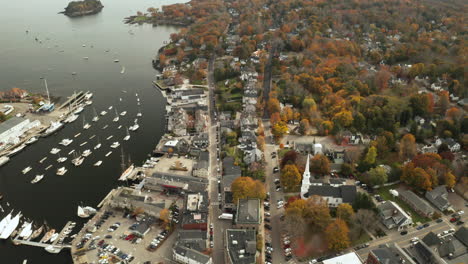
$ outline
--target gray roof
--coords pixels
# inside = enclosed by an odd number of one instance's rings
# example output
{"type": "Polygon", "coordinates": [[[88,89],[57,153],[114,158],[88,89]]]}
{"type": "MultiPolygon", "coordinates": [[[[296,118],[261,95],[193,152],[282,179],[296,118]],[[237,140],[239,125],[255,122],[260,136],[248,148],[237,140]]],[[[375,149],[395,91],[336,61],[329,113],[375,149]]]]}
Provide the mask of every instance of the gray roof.
{"type": "Polygon", "coordinates": [[[377,260],[381,263],[390,264],[401,264],[402,262],[401,260],[402,258],[410,262],[405,262],[408,263],[413,263],[409,257],[404,255],[403,254],[403,250],[396,245],[391,245],[383,244],[385,245],[381,245],[377,248],[370,251],[370,254],[374,255],[377,260]]]}
{"type": "Polygon", "coordinates": [[[197,170],[202,169],[208,169],[209,165],[209,162],[204,160],[201,160],[197,161],[197,162],[194,168],[195,169],[197,170]]]}
{"type": "Polygon", "coordinates": [[[432,203],[440,210],[443,211],[448,208],[450,204],[447,198],[448,197],[448,193],[444,184],[435,188],[431,191],[427,191],[425,195],[426,198],[432,203]]]}
{"type": "Polygon", "coordinates": [[[443,242],[442,241],[435,233],[431,232],[430,232],[422,239],[425,244],[429,246],[437,245],[441,243],[439,242],[443,242]]]}
{"type": "Polygon", "coordinates": [[[180,230],[179,233],[178,239],[177,241],[179,245],[182,245],[188,248],[194,249],[198,251],[202,251],[206,250],[206,243],[207,235],[206,231],[198,230],[180,230]]]}
{"type": "Polygon", "coordinates": [[[199,263],[209,263],[210,261],[210,257],[202,253],[192,249],[180,245],[176,245],[173,249],[175,253],[186,257],[190,259],[194,260],[199,263]]]}
{"type": "Polygon", "coordinates": [[[386,227],[391,228],[393,227],[393,225],[399,226],[404,223],[407,219],[411,219],[409,215],[401,208],[395,203],[391,201],[387,201],[378,205],[377,207],[379,211],[381,218],[383,218],[383,222],[386,227]]]}
{"type": "Polygon", "coordinates": [[[342,198],[343,202],[344,203],[348,203],[352,204],[354,202],[356,195],[356,186],[352,185],[344,185],[337,187],[336,187],[329,185],[310,185],[308,193],[308,197],[311,197],[313,195],[317,195],[321,196],[328,197],[342,198]]]}
{"type": "Polygon", "coordinates": [[[0,123],[0,133],[2,133],[14,127],[28,119],[17,117],[13,117],[7,120],[2,123],[0,123]]]}
{"type": "Polygon", "coordinates": [[[258,199],[239,199],[238,206],[237,204],[236,223],[239,224],[259,224],[260,222],[260,200],[258,199]]]}
{"type": "Polygon", "coordinates": [[[252,264],[256,263],[256,234],[254,230],[236,229],[226,229],[227,241],[227,247],[228,253],[232,263],[241,264],[252,264]]]}
{"type": "Polygon", "coordinates": [[[400,192],[400,197],[407,203],[415,210],[421,212],[422,212],[426,215],[430,215],[434,213],[434,209],[424,200],[418,196],[413,192],[408,190],[406,190],[400,192]]]}
{"type": "Polygon", "coordinates": [[[229,156],[223,159],[223,165],[224,175],[227,176],[236,176],[236,178],[240,176],[241,176],[241,168],[238,166],[234,164],[234,158],[229,156]]]}
{"type": "Polygon", "coordinates": [[[164,183],[166,185],[171,185],[171,183],[184,183],[188,185],[188,191],[201,192],[205,191],[208,181],[207,179],[203,178],[189,176],[185,176],[169,173],[156,172],[151,175],[152,176],[145,179],[145,185],[147,184],[151,185],[152,184],[160,184],[164,183]]]}
{"type": "Polygon", "coordinates": [[[453,234],[459,240],[466,246],[468,247],[468,228],[467,228],[464,226],[463,226],[453,234]]]}

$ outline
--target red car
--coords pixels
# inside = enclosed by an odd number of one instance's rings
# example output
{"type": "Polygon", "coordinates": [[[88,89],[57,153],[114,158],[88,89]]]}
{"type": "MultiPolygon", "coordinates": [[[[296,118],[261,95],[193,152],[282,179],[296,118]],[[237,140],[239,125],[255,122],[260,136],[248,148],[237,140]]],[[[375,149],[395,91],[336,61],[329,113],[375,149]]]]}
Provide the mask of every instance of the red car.
{"type": "Polygon", "coordinates": [[[126,240],[129,241],[127,240],[132,240],[135,236],[136,235],[131,234],[129,235],[124,239],[126,240]]]}
{"type": "Polygon", "coordinates": [[[455,218],[451,218],[450,221],[451,222],[453,223],[457,221],[457,219],[455,218]]]}

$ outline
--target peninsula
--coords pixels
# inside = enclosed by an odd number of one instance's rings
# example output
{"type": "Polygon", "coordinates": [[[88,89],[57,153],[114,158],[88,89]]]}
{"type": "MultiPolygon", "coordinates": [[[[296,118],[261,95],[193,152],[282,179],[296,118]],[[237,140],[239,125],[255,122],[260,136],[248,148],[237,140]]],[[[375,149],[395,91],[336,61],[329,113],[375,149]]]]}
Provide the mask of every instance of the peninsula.
{"type": "Polygon", "coordinates": [[[99,13],[101,11],[104,6],[102,4],[99,0],[86,0],[82,1],[74,1],[70,2],[63,12],[60,12],[70,17],[75,17],[82,16],[99,13]]]}

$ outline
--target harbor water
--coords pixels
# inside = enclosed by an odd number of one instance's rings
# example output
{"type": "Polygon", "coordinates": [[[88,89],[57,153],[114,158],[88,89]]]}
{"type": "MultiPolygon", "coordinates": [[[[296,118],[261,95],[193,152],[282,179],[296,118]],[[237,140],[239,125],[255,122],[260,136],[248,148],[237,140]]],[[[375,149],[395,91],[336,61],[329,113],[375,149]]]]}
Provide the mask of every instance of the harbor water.
{"type": "MultiPolygon", "coordinates": [[[[86,107],[77,120],[52,136],[43,138],[16,155],[5,165],[0,168],[0,191],[4,196],[0,204],[5,211],[0,213],[1,218],[13,209],[39,224],[46,221],[49,226],[59,230],[70,220],[78,222],[75,232],[81,227],[83,222],[76,215],[79,203],[95,207],[113,187],[119,184],[117,180],[121,173],[121,148],[111,149],[110,145],[117,140],[121,144],[127,165],[131,162],[138,165],[147,157],[164,132],[164,107],[166,102],[157,89],[153,88],[151,83],[156,73],[150,63],[157,51],[177,28],[167,26],[153,27],[149,25],[135,26],[123,24],[123,18],[145,9],[178,2],[174,0],[139,0],[133,1],[121,0],[103,1],[104,9],[99,14],[77,18],[71,18],[59,13],[69,1],[57,0],[40,1],[17,0],[3,2],[0,11],[0,90],[5,91],[17,87],[32,93],[45,93],[44,83],[41,77],[46,78],[51,95],[63,101],[75,91],[89,91],[94,94],[92,105],[86,107]],[[72,149],[82,152],[88,148],[94,152],[78,168],[70,164],[74,154],[67,155],[72,149]],[[131,138],[127,141],[122,140],[126,133],[125,127],[133,125],[138,112],[143,113],[138,122],[140,128],[135,132],[130,132],[131,138]],[[96,123],[91,122],[94,107],[99,115],[102,110],[109,112],[96,123]],[[119,117],[119,122],[111,122],[115,115],[115,108],[120,112],[127,111],[127,115],[119,117]],[[66,137],[75,140],[71,145],[64,147],[57,144],[66,137]],[[56,169],[62,166],[67,167],[68,171],[63,177],[55,175],[56,169]],[[29,182],[38,174],[46,174],[37,185],[29,182]],[[83,116],[92,127],[83,131],[83,116]],[[20,171],[29,166],[33,168],[25,176],[20,171]],[[49,153],[54,146],[62,150],[54,155],[49,153]],[[69,159],[60,165],[56,159],[65,156],[69,159]],[[92,165],[102,159],[102,165],[96,168],[92,165]],[[103,146],[97,150],[92,149],[98,142],[103,146]],[[108,158],[104,155],[110,151],[114,151],[108,158]],[[42,164],[38,162],[46,157],[42,164]],[[49,170],[44,169],[52,164],[49,170]],[[112,105],[114,109],[107,109],[112,105]]],[[[0,242],[0,257],[2,263],[21,263],[25,258],[30,263],[73,263],[67,250],[57,255],[47,253],[44,249],[27,246],[14,246],[9,240],[0,242]]]]}

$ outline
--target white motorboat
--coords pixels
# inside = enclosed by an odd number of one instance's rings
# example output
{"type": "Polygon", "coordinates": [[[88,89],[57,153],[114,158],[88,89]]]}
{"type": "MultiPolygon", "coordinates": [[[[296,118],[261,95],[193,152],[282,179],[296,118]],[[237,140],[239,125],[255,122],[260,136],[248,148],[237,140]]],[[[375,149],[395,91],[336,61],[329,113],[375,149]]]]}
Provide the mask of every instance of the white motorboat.
{"type": "Polygon", "coordinates": [[[84,97],[86,100],[90,100],[93,96],[93,93],[89,92],[87,93],[86,93],[84,97]]]}
{"type": "Polygon", "coordinates": [[[76,151],[74,149],[72,150],[67,154],[70,155],[72,154],[76,151]]]}
{"type": "Polygon", "coordinates": [[[56,254],[60,253],[60,252],[62,248],[58,246],[50,245],[46,247],[45,246],[45,250],[50,253],[52,254],[56,254]]]}
{"type": "Polygon", "coordinates": [[[10,159],[10,158],[6,156],[2,156],[1,158],[0,156],[0,166],[2,166],[7,163],[10,159]]]}
{"type": "Polygon", "coordinates": [[[142,117],[142,113],[140,112],[138,112],[137,115],[137,117],[142,117]]]}
{"type": "Polygon", "coordinates": [[[21,216],[22,216],[20,211],[14,218],[13,218],[7,222],[0,235],[0,239],[7,239],[13,232],[18,226],[20,221],[21,216]]]}
{"type": "Polygon", "coordinates": [[[113,138],[113,135],[110,135],[110,136],[105,139],[107,140],[111,140],[109,139],[113,138]]]}
{"type": "Polygon", "coordinates": [[[109,125],[105,125],[102,129],[106,129],[108,126],[109,125]]]}
{"type": "Polygon", "coordinates": [[[66,123],[71,123],[75,121],[79,116],[75,114],[71,114],[71,115],[67,117],[64,121],[66,123]]]}
{"type": "Polygon", "coordinates": [[[57,159],[58,164],[59,163],[62,163],[66,161],[68,158],[66,157],[61,157],[57,159]]]}
{"type": "Polygon", "coordinates": [[[107,114],[107,112],[103,110],[103,111],[100,112],[100,115],[103,116],[107,114]]]}
{"type": "Polygon", "coordinates": [[[79,166],[83,163],[84,159],[85,158],[81,156],[79,157],[78,157],[72,160],[73,165],[78,166],[79,166]]]}
{"type": "Polygon", "coordinates": [[[62,140],[59,144],[65,146],[71,145],[70,144],[74,141],[71,139],[66,138],[62,140]]]}
{"type": "Polygon", "coordinates": [[[30,182],[33,184],[34,184],[42,180],[44,176],[44,174],[40,174],[42,175],[36,175],[36,177],[30,182]]]}
{"type": "Polygon", "coordinates": [[[89,206],[84,207],[80,206],[78,206],[77,215],[82,218],[87,218],[91,216],[92,215],[96,214],[97,210],[89,206]]]}
{"type": "Polygon", "coordinates": [[[113,142],[110,147],[115,149],[116,148],[120,146],[120,143],[118,142],[113,142]]]}
{"type": "Polygon", "coordinates": [[[95,135],[93,135],[88,138],[90,139],[92,139],[97,136],[95,135]]]}
{"type": "Polygon", "coordinates": [[[52,148],[50,152],[52,154],[56,154],[60,152],[62,150],[58,148],[52,148]]]}
{"type": "Polygon", "coordinates": [[[130,135],[127,127],[126,131],[126,135],[123,139],[124,141],[128,141],[130,139],[130,135]]]}
{"type": "Polygon", "coordinates": [[[99,166],[102,164],[102,161],[101,160],[97,161],[95,164],[94,162],[94,166],[98,167],[99,166]]]}
{"type": "Polygon", "coordinates": [[[18,153],[23,150],[26,146],[27,145],[23,144],[14,149],[10,151],[7,155],[10,157],[18,153]]]}
{"type": "Polygon", "coordinates": [[[60,129],[64,127],[64,124],[60,122],[53,122],[52,120],[51,124],[48,129],[44,130],[46,131],[41,135],[44,137],[46,137],[54,133],[60,129]]]}
{"type": "Polygon", "coordinates": [[[53,167],[54,166],[50,165],[45,168],[46,171],[53,167]]]}
{"type": "Polygon", "coordinates": [[[93,109],[94,117],[92,119],[93,122],[97,122],[99,119],[99,118],[95,109],[94,107],[93,109]]]}
{"type": "Polygon", "coordinates": [[[47,158],[48,157],[45,157],[43,158],[38,162],[42,164],[47,158]]]}
{"type": "Polygon", "coordinates": [[[50,239],[50,242],[53,242],[58,238],[59,234],[60,233],[56,233],[52,235],[50,239]]]}
{"type": "Polygon", "coordinates": [[[127,113],[127,111],[124,111],[120,113],[121,116],[125,116],[127,113]]]}
{"type": "Polygon", "coordinates": [[[84,60],[88,60],[90,58],[88,57],[83,57],[84,60]]]}
{"type": "Polygon", "coordinates": [[[82,155],[83,157],[87,157],[92,154],[91,150],[87,149],[83,151],[82,155]]]}
{"type": "Polygon", "coordinates": [[[56,173],[56,174],[60,176],[64,175],[67,171],[68,170],[64,167],[62,167],[58,169],[56,173]]]}
{"type": "Polygon", "coordinates": [[[121,181],[125,181],[132,173],[135,167],[132,163],[132,165],[130,167],[125,170],[119,178],[118,180],[121,181]]]}
{"type": "Polygon", "coordinates": [[[12,212],[9,213],[9,214],[0,221],[0,234],[2,233],[5,228],[12,219],[12,212]]]}
{"type": "Polygon", "coordinates": [[[114,62],[117,63],[120,61],[118,59],[114,59],[114,62]]]}
{"type": "Polygon", "coordinates": [[[20,229],[18,236],[19,238],[23,238],[24,239],[28,237],[32,234],[32,222],[24,222],[21,228],[20,229]]]}
{"type": "Polygon", "coordinates": [[[87,130],[88,129],[92,126],[91,125],[85,121],[85,117],[83,115],[83,129],[87,130]]]}
{"type": "Polygon", "coordinates": [[[89,142],[86,141],[82,143],[78,146],[83,146],[87,144],[89,142]]]}
{"type": "Polygon", "coordinates": [[[130,126],[129,130],[131,131],[135,131],[138,130],[139,126],[136,122],[133,126],[130,126]]]}
{"type": "Polygon", "coordinates": [[[112,110],[113,106],[109,106],[108,109],[108,110],[112,110]]]}
{"type": "Polygon", "coordinates": [[[88,100],[86,101],[85,102],[86,105],[90,105],[94,102],[92,100],[88,100]]]}
{"type": "Polygon", "coordinates": [[[72,113],[77,114],[81,113],[84,109],[84,107],[82,106],[80,106],[72,113]]]}
{"type": "Polygon", "coordinates": [[[112,151],[108,151],[110,152],[106,153],[105,157],[107,157],[111,155],[112,153],[112,151]]]}
{"type": "Polygon", "coordinates": [[[98,143],[94,148],[94,150],[99,149],[101,147],[101,143],[98,143]]]}
{"type": "Polygon", "coordinates": [[[74,138],[76,138],[80,136],[81,134],[82,133],[78,133],[74,135],[74,138]]]}
{"type": "Polygon", "coordinates": [[[120,125],[116,128],[119,129],[123,128],[122,127],[122,125],[120,125]]]}
{"type": "Polygon", "coordinates": [[[119,117],[116,109],[115,108],[115,113],[116,115],[113,120],[113,122],[118,122],[119,121],[119,117]]]}
{"type": "Polygon", "coordinates": [[[39,138],[32,136],[34,137],[32,137],[25,142],[26,145],[29,145],[34,143],[39,140],[37,139],[39,138]]]}
{"type": "Polygon", "coordinates": [[[124,74],[125,72],[125,67],[123,66],[122,65],[121,74],[124,74]]]}
{"type": "Polygon", "coordinates": [[[22,170],[23,175],[24,174],[28,174],[27,173],[32,170],[32,167],[30,166],[27,167],[22,170]]]}

